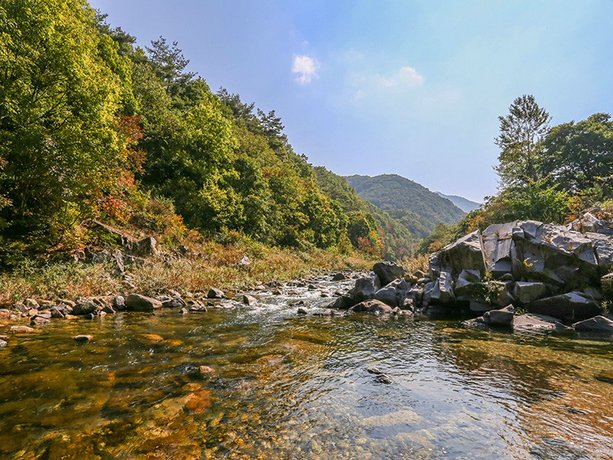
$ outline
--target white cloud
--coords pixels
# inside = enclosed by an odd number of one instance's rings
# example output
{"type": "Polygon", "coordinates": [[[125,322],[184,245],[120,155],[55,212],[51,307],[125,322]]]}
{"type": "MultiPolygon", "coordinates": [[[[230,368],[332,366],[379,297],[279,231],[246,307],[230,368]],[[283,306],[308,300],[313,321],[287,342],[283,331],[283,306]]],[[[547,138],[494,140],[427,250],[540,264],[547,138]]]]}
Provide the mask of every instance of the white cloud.
{"type": "Polygon", "coordinates": [[[390,76],[385,76],[377,75],[376,78],[380,85],[386,88],[392,88],[413,87],[421,85],[424,81],[424,77],[418,73],[416,69],[410,66],[402,66],[397,72],[390,76]]]}
{"type": "Polygon", "coordinates": [[[300,84],[305,85],[311,83],[313,79],[317,76],[317,72],[318,66],[316,62],[313,58],[306,55],[298,55],[294,57],[292,68],[291,70],[294,75],[295,73],[295,81],[300,84]]]}

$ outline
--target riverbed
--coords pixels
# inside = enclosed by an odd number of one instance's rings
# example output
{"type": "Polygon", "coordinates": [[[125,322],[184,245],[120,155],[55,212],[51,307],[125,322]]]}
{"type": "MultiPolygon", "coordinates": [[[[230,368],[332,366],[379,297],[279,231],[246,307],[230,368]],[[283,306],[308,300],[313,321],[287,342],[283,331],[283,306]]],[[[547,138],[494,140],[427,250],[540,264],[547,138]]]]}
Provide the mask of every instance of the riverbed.
{"type": "Polygon", "coordinates": [[[353,282],[331,282],[328,277],[282,287],[282,293],[256,292],[260,300],[253,306],[212,309],[205,313],[182,314],[176,309],[152,313],[121,313],[94,320],[57,320],[31,334],[11,338],[8,347],[0,351],[0,458],[264,458],[379,459],[482,458],[601,459],[613,457],[613,343],[607,338],[592,336],[527,335],[463,328],[458,320],[435,320],[423,317],[351,315],[339,317],[299,315],[297,301],[309,312],[332,301],[321,294],[349,288],[353,282]],[[93,336],[88,343],[78,344],[72,338],[79,333],[93,336]]]}

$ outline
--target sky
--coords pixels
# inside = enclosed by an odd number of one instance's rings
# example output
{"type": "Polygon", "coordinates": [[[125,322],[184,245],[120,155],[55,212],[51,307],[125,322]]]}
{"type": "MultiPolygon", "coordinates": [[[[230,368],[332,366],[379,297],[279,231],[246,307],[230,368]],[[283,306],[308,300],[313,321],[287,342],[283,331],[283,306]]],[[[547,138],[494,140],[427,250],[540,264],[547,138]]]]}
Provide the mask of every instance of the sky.
{"type": "Polygon", "coordinates": [[[282,118],[290,141],[297,153],[306,154],[312,164],[325,166],[340,175],[395,173],[416,181],[434,191],[464,196],[477,202],[497,192],[497,177],[493,169],[499,153],[494,141],[499,129],[498,116],[506,114],[513,99],[524,94],[534,94],[538,103],[550,112],[553,124],[581,120],[596,112],[613,113],[613,0],[369,0],[90,0],[90,4],[108,15],[108,22],[134,35],[142,47],[160,36],[177,43],[190,62],[188,70],[199,73],[214,91],[222,87],[266,111],[273,110],[282,118]]]}

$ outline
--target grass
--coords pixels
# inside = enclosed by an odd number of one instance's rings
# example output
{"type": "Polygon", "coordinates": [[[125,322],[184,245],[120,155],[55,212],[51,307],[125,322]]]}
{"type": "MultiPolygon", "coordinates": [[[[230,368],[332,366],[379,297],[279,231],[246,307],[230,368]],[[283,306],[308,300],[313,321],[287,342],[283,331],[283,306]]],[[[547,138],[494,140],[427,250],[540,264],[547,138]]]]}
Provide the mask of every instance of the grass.
{"type": "Polygon", "coordinates": [[[85,296],[112,295],[137,292],[149,295],[159,294],[171,289],[181,293],[205,291],[212,287],[223,289],[230,294],[255,285],[275,280],[285,281],[327,271],[350,269],[369,269],[374,261],[356,253],[346,254],[315,249],[307,251],[274,248],[248,241],[240,241],[224,245],[213,242],[205,242],[191,249],[190,254],[183,257],[150,257],[141,265],[129,265],[125,270],[131,278],[132,287],[123,282],[121,277],[114,275],[114,267],[108,263],[95,264],[79,262],[52,263],[42,267],[26,262],[11,273],[0,273],[0,305],[7,305],[27,298],[44,299],[74,299],[85,296]],[[238,263],[245,255],[251,259],[250,265],[242,266],[238,263]]]}

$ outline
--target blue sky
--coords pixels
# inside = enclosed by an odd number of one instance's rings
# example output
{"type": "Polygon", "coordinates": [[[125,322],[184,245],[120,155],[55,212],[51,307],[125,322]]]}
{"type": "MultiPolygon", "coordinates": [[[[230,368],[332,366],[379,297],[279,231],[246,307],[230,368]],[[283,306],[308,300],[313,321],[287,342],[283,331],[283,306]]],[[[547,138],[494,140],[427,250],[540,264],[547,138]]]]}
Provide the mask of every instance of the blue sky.
{"type": "Polygon", "coordinates": [[[582,119],[596,112],[613,112],[613,0],[517,0],[449,1],[266,0],[90,0],[91,4],[109,15],[108,21],[136,36],[142,46],[161,35],[178,43],[191,62],[189,68],[204,77],[214,91],[222,86],[266,111],[274,109],[284,122],[289,139],[297,152],[306,154],[314,165],[323,165],[341,175],[396,173],[421,183],[432,190],[461,195],[477,201],[496,192],[497,180],[493,169],[499,152],[493,142],[498,130],[498,115],[504,114],[515,97],[530,93],[552,114],[554,124],[582,119]]]}

